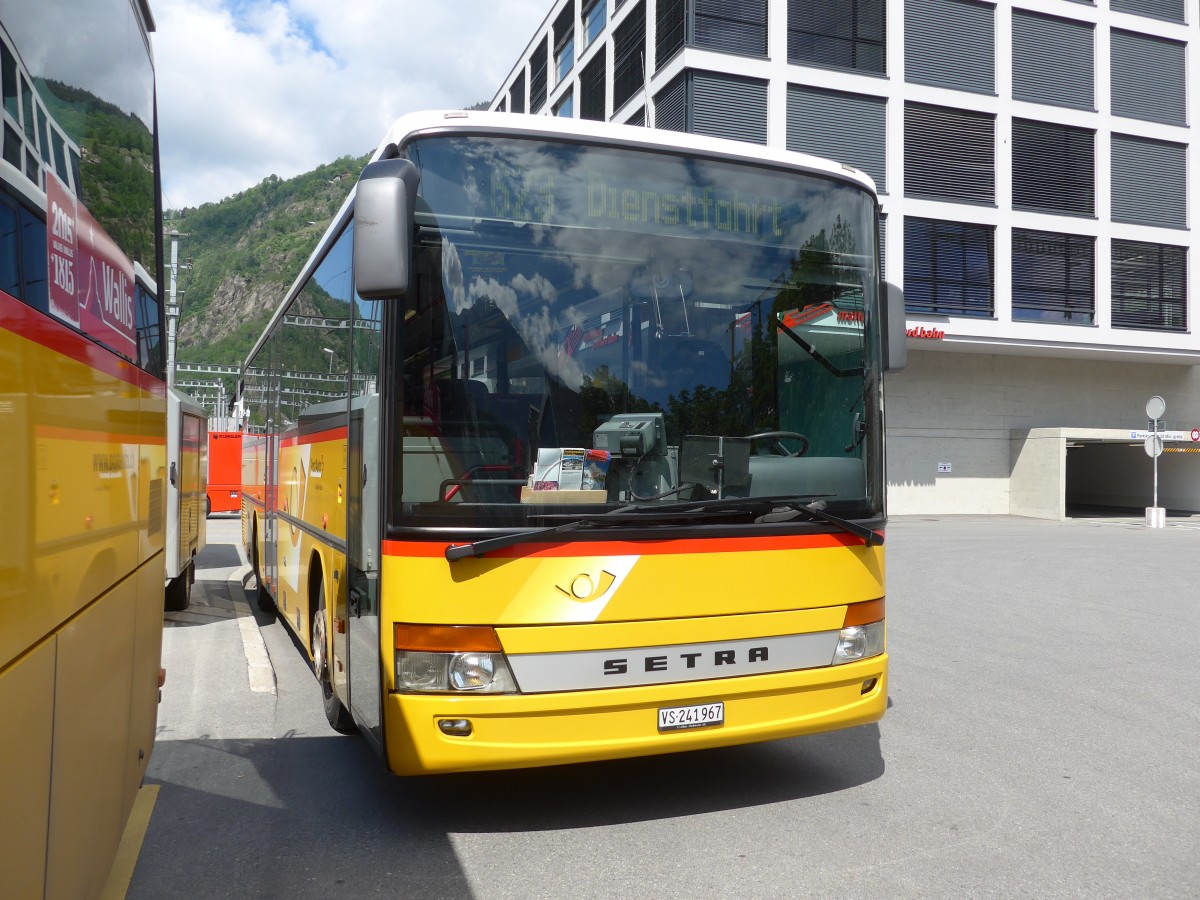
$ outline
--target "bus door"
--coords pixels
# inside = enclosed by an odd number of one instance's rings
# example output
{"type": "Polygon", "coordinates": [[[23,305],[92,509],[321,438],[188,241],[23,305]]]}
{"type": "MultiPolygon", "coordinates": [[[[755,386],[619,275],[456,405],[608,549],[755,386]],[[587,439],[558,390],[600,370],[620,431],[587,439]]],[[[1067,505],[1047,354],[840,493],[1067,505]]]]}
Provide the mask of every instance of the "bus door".
{"type": "Polygon", "coordinates": [[[357,724],[383,754],[381,661],[380,656],[380,564],[381,560],[380,505],[382,480],[380,468],[380,328],[381,302],[357,300],[352,345],[351,397],[347,463],[348,509],[347,550],[349,585],[347,603],[349,706],[357,724]]]}
{"type": "Polygon", "coordinates": [[[382,749],[381,712],[379,559],[381,550],[379,530],[378,395],[356,400],[352,407],[349,432],[348,473],[349,514],[347,552],[350,577],[347,616],[350,695],[350,708],[360,728],[371,735],[382,749]]]}

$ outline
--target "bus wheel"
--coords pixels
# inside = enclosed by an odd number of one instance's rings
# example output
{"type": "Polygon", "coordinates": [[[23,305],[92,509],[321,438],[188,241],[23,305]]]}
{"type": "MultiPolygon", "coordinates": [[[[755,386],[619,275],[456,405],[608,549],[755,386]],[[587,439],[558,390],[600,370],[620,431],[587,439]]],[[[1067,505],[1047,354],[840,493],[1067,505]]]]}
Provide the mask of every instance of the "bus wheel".
{"type": "Polygon", "coordinates": [[[253,572],[256,580],[256,602],[261,611],[274,614],[276,610],[274,602],[263,580],[258,552],[257,535],[256,531],[252,531],[251,546],[253,572]]]}
{"type": "Polygon", "coordinates": [[[312,630],[312,649],[313,669],[321,687],[324,710],[330,726],[336,731],[343,734],[353,734],[357,732],[357,728],[350,713],[334,693],[329,676],[327,632],[326,622],[327,618],[323,580],[318,589],[317,609],[312,630]]]}

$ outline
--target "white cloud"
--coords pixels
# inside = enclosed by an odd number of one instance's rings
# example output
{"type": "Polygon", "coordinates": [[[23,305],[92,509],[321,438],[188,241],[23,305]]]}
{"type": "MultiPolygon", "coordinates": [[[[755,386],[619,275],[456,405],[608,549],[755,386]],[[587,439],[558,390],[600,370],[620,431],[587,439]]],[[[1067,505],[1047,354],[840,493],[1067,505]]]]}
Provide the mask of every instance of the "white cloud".
{"type": "Polygon", "coordinates": [[[179,208],[222,199],[275,174],[286,179],[347,154],[359,155],[375,148],[387,128],[399,115],[420,109],[461,108],[492,97],[553,5],[551,0],[337,0],[153,0],[157,31],[152,37],[158,76],[158,100],[166,207],[179,208]]]}

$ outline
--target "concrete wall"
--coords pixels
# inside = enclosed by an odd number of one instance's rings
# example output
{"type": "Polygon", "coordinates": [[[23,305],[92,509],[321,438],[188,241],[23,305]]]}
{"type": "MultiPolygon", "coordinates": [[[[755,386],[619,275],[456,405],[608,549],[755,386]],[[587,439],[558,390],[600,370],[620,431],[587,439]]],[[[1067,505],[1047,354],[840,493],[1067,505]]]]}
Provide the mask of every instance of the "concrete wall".
{"type": "MultiPolygon", "coordinates": [[[[908,368],[886,376],[888,510],[893,514],[1046,514],[1045,482],[1037,468],[1064,465],[1054,461],[1054,450],[1029,443],[1025,435],[1035,429],[1109,429],[1115,432],[1146,429],[1145,402],[1151,395],[1160,394],[1168,403],[1163,428],[1186,431],[1200,424],[1200,371],[1195,367],[1098,360],[1014,356],[914,349],[910,340],[908,368]],[[938,473],[939,463],[950,464],[950,473],[938,473]]],[[[1171,497],[1200,509],[1200,454],[1170,454],[1171,497]]]]}
{"type": "Polygon", "coordinates": [[[1029,431],[1015,433],[1010,440],[1010,461],[1011,469],[1009,499],[1009,514],[1057,520],[1065,518],[1066,443],[1061,429],[1033,429],[1029,431]]]}

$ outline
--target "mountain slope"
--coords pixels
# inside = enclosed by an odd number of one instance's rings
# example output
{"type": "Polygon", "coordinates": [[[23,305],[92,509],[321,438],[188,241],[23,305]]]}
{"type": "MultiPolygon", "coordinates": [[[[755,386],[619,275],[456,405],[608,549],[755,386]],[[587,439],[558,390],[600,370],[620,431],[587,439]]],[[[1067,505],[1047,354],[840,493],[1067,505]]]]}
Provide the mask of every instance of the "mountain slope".
{"type": "MultiPolygon", "coordinates": [[[[359,157],[345,157],[286,181],[273,174],[256,186],[219,202],[167,213],[166,228],[180,233],[179,258],[181,268],[176,289],[182,292],[176,356],[179,362],[235,365],[242,362],[369,159],[369,153],[359,157]],[[191,260],[192,269],[183,269],[184,260],[191,260]]],[[[169,240],[165,248],[169,260],[169,240]]]]}

